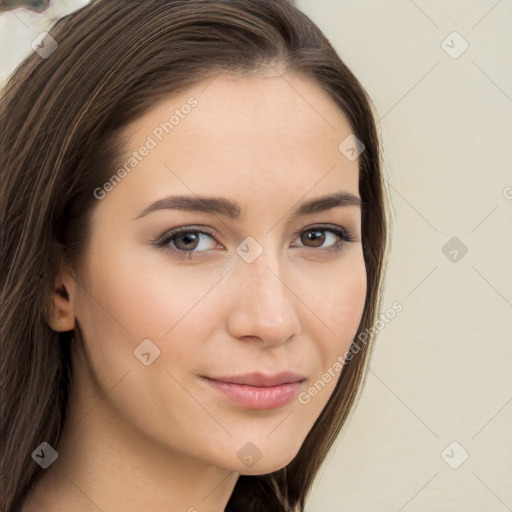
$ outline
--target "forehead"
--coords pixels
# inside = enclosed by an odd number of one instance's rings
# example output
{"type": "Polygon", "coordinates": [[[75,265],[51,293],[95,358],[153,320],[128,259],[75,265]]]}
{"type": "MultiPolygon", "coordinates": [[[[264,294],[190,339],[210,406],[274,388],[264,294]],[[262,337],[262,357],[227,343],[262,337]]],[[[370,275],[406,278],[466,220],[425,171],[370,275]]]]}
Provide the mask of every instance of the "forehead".
{"type": "Polygon", "coordinates": [[[198,136],[206,130],[210,139],[222,144],[234,139],[240,141],[249,135],[252,143],[265,143],[273,146],[304,142],[308,145],[315,143],[318,139],[333,138],[335,143],[341,135],[350,133],[350,127],[345,117],[339,108],[320,85],[308,78],[298,75],[286,73],[268,73],[260,76],[242,77],[224,75],[198,83],[187,91],[162,100],[129,126],[129,133],[147,132],[169,119],[175,110],[180,118],[173,120],[172,136],[192,132],[198,136]],[[197,104],[191,109],[185,105],[193,97],[197,104]],[[274,139],[276,134],[280,135],[279,139],[274,139]]]}
{"type": "Polygon", "coordinates": [[[358,163],[347,159],[339,150],[340,143],[351,134],[351,127],[335,103],[319,85],[308,79],[292,74],[269,73],[263,76],[242,78],[226,75],[197,84],[184,92],[162,100],[129,126],[125,132],[127,150],[119,161],[126,163],[131,156],[146,145],[151,148],[123,181],[134,184],[127,193],[137,194],[144,193],[156,195],[156,188],[168,188],[174,193],[206,193],[247,195],[247,201],[264,196],[281,195],[284,202],[286,191],[302,195],[315,187],[319,193],[341,190],[358,193],[358,163]]]}

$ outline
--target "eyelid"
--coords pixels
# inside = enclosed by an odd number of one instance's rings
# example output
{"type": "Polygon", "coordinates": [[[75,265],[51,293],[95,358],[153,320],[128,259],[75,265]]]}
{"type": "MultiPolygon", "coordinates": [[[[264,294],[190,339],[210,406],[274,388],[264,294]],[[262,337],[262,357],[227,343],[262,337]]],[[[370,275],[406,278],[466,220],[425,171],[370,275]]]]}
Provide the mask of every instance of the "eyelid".
{"type": "MultiPolygon", "coordinates": [[[[340,225],[328,224],[314,224],[300,229],[295,234],[296,237],[304,232],[316,230],[321,231],[328,231],[340,237],[342,241],[342,246],[348,243],[356,242],[358,239],[356,235],[346,228],[340,225]]],[[[332,249],[332,247],[322,248],[326,250],[332,249]]]]}
{"type": "MultiPolygon", "coordinates": [[[[168,230],[151,243],[157,247],[162,248],[179,257],[187,257],[190,259],[198,257],[208,251],[185,251],[168,247],[173,238],[183,233],[207,234],[219,245],[224,247],[222,243],[218,241],[213,229],[206,226],[190,225],[183,225],[168,230]]],[[[343,226],[331,224],[313,224],[301,228],[294,233],[294,239],[301,235],[302,233],[315,230],[324,231],[328,231],[340,237],[342,240],[335,245],[342,245],[338,249],[333,246],[324,248],[320,247],[319,248],[295,245],[293,248],[301,248],[321,250],[342,250],[345,244],[357,241],[358,238],[353,233],[343,226]]]]}
{"type": "Polygon", "coordinates": [[[195,225],[191,224],[189,225],[183,225],[177,226],[173,228],[168,229],[161,235],[155,239],[155,243],[169,237],[171,235],[175,235],[184,232],[196,232],[205,233],[215,238],[215,230],[207,226],[201,225],[195,225]]]}

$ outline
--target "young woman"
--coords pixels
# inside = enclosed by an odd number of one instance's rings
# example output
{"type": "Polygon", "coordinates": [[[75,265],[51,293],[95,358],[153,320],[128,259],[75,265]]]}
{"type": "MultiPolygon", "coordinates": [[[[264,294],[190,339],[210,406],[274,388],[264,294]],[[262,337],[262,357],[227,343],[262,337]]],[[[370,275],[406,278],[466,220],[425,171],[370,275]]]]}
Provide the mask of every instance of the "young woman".
{"type": "Polygon", "coordinates": [[[367,335],[377,317],[387,238],[386,209],[374,117],[364,90],[317,27],[287,0],[94,0],[88,6],[58,21],[49,35],[38,38],[34,53],[16,70],[2,93],[0,108],[1,141],[2,309],[1,511],[83,511],[302,511],[315,475],[359,396],[373,340],[367,335]]]}

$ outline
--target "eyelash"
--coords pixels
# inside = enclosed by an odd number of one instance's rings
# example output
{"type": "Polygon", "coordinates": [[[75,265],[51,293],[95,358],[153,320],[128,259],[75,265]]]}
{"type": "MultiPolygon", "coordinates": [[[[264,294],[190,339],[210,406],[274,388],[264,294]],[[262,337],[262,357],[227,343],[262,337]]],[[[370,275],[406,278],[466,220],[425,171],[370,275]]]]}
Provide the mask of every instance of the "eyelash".
{"type": "MultiPolygon", "coordinates": [[[[214,235],[208,230],[204,228],[200,229],[186,226],[181,226],[168,231],[158,238],[151,242],[154,246],[165,250],[175,257],[192,259],[194,254],[206,252],[207,251],[187,251],[171,248],[168,244],[182,234],[205,234],[209,236],[218,243],[214,235]]],[[[343,249],[345,243],[350,243],[356,241],[356,237],[343,228],[330,226],[314,226],[299,231],[295,233],[295,237],[299,236],[304,233],[311,231],[323,231],[332,233],[340,238],[341,241],[336,242],[335,246],[323,249],[339,251],[343,249]]],[[[308,248],[307,246],[301,247],[299,248],[308,248]]]]}

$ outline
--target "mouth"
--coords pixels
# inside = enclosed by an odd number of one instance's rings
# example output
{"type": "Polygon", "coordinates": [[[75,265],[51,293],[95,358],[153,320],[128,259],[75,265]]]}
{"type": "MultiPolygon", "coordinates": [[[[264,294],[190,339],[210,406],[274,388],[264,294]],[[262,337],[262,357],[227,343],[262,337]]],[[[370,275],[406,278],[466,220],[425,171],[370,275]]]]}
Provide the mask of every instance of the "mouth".
{"type": "Polygon", "coordinates": [[[254,373],[236,376],[210,377],[201,376],[201,379],[211,388],[221,393],[229,400],[244,408],[256,410],[274,409],[285,405],[294,400],[298,393],[302,384],[307,378],[296,373],[286,372],[282,372],[277,374],[267,375],[260,373],[254,373]]]}

